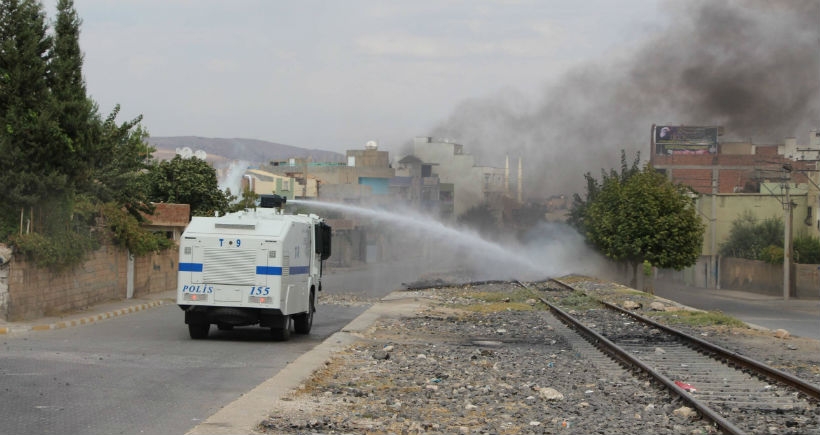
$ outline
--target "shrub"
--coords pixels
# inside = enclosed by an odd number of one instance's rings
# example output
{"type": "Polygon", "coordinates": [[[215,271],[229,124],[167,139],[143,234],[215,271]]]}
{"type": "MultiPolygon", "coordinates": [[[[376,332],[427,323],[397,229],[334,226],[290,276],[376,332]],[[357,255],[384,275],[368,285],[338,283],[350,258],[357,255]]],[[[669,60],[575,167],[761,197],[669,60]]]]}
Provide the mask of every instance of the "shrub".
{"type": "Polygon", "coordinates": [[[820,264],[820,239],[810,236],[801,235],[794,239],[793,245],[794,249],[794,260],[796,263],[807,264],[820,264]]]}
{"type": "Polygon", "coordinates": [[[758,259],[766,262],[770,264],[782,264],[784,260],[784,248],[777,246],[771,245],[759,251],[758,259]]]}
{"type": "Polygon", "coordinates": [[[37,233],[32,233],[15,236],[12,241],[18,253],[24,258],[40,267],[61,270],[81,263],[86,259],[87,253],[97,249],[100,244],[98,239],[91,233],[65,232],[48,236],[37,233]]]}
{"type": "Polygon", "coordinates": [[[137,218],[115,204],[111,203],[103,206],[103,212],[105,220],[105,226],[109,228],[114,238],[116,244],[127,249],[133,254],[138,256],[170,248],[174,244],[162,234],[158,234],[147,230],[141,226],[137,218]]]}
{"type": "Polygon", "coordinates": [[[721,245],[719,255],[746,259],[770,261],[777,252],[771,250],[771,246],[780,247],[781,251],[780,256],[782,262],[782,250],[785,228],[783,222],[780,218],[771,218],[760,221],[749,211],[745,211],[733,223],[727,241],[721,245]]]}

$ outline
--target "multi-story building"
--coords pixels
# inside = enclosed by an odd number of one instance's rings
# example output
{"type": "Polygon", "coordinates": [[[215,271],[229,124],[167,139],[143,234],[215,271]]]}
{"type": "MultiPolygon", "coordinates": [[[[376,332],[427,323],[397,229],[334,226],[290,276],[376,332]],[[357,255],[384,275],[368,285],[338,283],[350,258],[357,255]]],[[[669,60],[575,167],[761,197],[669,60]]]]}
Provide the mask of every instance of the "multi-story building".
{"type": "Polygon", "coordinates": [[[249,169],[245,171],[242,185],[243,189],[247,189],[257,194],[276,194],[293,200],[298,195],[304,194],[306,185],[298,183],[295,177],[286,175],[281,175],[258,169],[249,169]]]}
{"type": "Polygon", "coordinates": [[[457,217],[473,207],[486,202],[497,203],[507,193],[505,189],[505,168],[500,168],[476,166],[474,156],[464,152],[464,146],[447,140],[428,137],[415,137],[413,144],[413,156],[430,165],[432,175],[438,176],[442,187],[452,185],[453,214],[457,217]]]}
{"type": "MultiPolygon", "coordinates": [[[[316,198],[321,200],[373,207],[384,207],[400,203],[410,208],[434,215],[445,220],[451,220],[477,205],[485,203],[495,204],[500,208],[508,197],[509,168],[476,167],[474,157],[464,152],[463,145],[444,140],[423,137],[415,139],[413,153],[391,165],[388,152],[379,150],[376,141],[369,141],[363,149],[346,151],[346,163],[320,163],[296,158],[281,162],[273,162],[258,169],[250,169],[245,172],[245,186],[257,193],[275,193],[291,198],[316,198]]],[[[347,245],[340,245],[338,252],[360,262],[384,257],[386,249],[378,247],[388,244],[377,231],[372,231],[355,216],[341,216],[333,230],[345,233],[341,239],[352,241],[347,245]]],[[[337,256],[343,265],[350,262],[337,256]]],[[[519,198],[521,188],[519,175],[519,198]]]]}
{"type": "Polygon", "coordinates": [[[697,265],[685,272],[684,279],[693,284],[714,288],[719,287],[720,267],[718,260],[720,245],[727,239],[733,222],[745,212],[750,212],[759,219],[782,218],[795,234],[818,236],[820,232],[820,217],[818,211],[817,161],[820,155],[820,132],[811,130],[809,145],[799,147],[795,138],[787,138],[783,144],[760,145],[747,141],[719,141],[723,133],[721,126],[683,126],[663,125],[653,126],[650,157],[650,162],[656,170],[663,172],[673,181],[692,187],[697,210],[706,226],[702,255],[697,265]]]}
{"type": "Polygon", "coordinates": [[[433,174],[433,164],[427,163],[412,155],[401,158],[396,164],[396,176],[390,182],[391,196],[408,204],[411,208],[423,211],[429,214],[439,216],[446,220],[452,217],[453,208],[452,195],[453,186],[450,184],[442,185],[438,176],[433,174]]]}

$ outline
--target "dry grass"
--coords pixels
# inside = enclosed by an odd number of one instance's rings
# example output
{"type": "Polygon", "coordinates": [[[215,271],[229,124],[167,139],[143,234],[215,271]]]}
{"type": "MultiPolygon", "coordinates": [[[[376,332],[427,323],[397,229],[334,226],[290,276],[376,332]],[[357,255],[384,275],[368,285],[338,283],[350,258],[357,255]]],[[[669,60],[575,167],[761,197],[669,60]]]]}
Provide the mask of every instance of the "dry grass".
{"type": "Polygon", "coordinates": [[[530,290],[522,288],[511,290],[492,292],[488,291],[480,292],[476,292],[464,291],[459,294],[460,299],[459,302],[461,309],[474,313],[489,313],[507,311],[530,311],[538,309],[543,309],[541,304],[538,301],[537,295],[530,290]]]}
{"type": "Polygon", "coordinates": [[[718,311],[701,311],[682,310],[673,312],[660,311],[648,312],[644,315],[660,320],[664,323],[672,325],[683,325],[695,327],[718,326],[726,326],[734,328],[747,328],[746,324],[737,318],[730,316],[718,311]]]}

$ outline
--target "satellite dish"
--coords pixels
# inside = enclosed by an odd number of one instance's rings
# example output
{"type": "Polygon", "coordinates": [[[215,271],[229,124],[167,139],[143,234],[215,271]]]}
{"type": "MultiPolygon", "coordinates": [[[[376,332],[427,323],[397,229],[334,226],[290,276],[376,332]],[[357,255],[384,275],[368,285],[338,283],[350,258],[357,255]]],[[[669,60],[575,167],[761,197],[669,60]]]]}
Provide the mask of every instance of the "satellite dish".
{"type": "Polygon", "coordinates": [[[374,150],[378,149],[378,144],[376,141],[372,140],[370,141],[368,141],[365,146],[365,149],[370,150],[374,150]]]}
{"type": "Polygon", "coordinates": [[[193,155],[193,151],[188,147],[184,147],[182,148],[178,148],[176,149],[176,153],[182,157],[183,159],[187,159],[191,157],[193,155]]]}
{"type": "Polygon", "coordinates": [[[207,153],[203,150],[197,150],[194,152],[194,156],[199,159],[204,161],[205,159],[206,161],[207,153]]]}

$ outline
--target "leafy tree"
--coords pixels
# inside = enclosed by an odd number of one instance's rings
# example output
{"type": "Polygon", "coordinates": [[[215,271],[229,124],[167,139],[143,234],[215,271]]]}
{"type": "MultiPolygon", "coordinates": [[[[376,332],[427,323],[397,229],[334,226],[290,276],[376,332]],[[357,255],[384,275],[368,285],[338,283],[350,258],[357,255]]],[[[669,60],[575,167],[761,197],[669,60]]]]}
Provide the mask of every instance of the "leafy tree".
{"type": "Polygon", "coordinates": [[[146,142],[148,134],[140,124],[142,116],[119,124],[115,121],[121,107],[116,106],[101,126],[101,138],[91,162],[94,182],[89,187],[89,193],[102,202],[114,202],[123,206],[135,217],[139,220],[139,212],[151,213],[153,209],[150,205],[151,200],[150,193],[151,188],[148,173],[152,167],[151,155],[156,150],[146,142]]]}
{"type": "Polygon", "coordinates": [[[100,143],[100,122],[95,103],[87,97],[85,82],[82,74],[83,56],[79,47],[80,26],[81,22],[74,8],[74,0],[59,0],[57,6],[57,18],[54,30],[54,44],[47,73],[47,78],[54,100],[54,106],[62,133],[65,137],[66,145],[60,158],[63,166],[62,170],[73,184],[82,186],[92,181],[92,173],[90,164],[102,150],[95,149],[100,143]]]}
{"type": "Polygon", "coordinates": [[[582,234],[586,232],[587,224],[585,217],[589,205],[594,202],[606,183],[615,182],[622,184],[632,176],[640,171],[640,152],[637,153],[631,165],[627,165],[626,153],[623,149],[621,152],[621,172],[619,173],[612,169],[608,174],[602,169],[601,181],[596,180],[589,172],[584,175],[587,185],[585,198],[583,198],[577,193],[573,195],[573,203],[570,209],[567,223],[578,230],[582,234]]]}
{"type": "Polygon", "coordinates": [[[132,253],[136,255],[142,255],[171,247],[173,243],[163,235],[150,232],[141,227],[138,219],[121,207],[114,203],[108,203],[103,206],[103,214],[105,217],[105,225],[112,233],[115,243],[126,248],[132,253]]]}
{"type": "MultiPolygon", "coordinates": [[[[233,212],[254,208],[259,197],[259,195],[247,187],[243,189],[241,198],[237,201],[229,200],[231,204],[228,211],[233,212]]],[[[230,190],[226,188],[226,193],[230,193],[230,190]]]]}
{"type": "Polygon", "coordinates": [[[171,160],[160,162],[151,167],[148,176],[149,198],[154,202],[184,203],[190,205],[192,215],[206,216],[211,215],[215,212],[226,213],[230,206],[230,193],[219,190],[216,170],[203,160],[193,157],[185,159],[178,155],[171,160]]]}
{"type": "Polygon", "coordinates": [[[624,218],[619,225],[618,234],[627,233],[627,239],[631,239],[631,243],[624,246],[627,257],[637,270],[637,265],[647,260],[657,267],[679,270],[695,264],[701,253],[705,226],[696,213],[693,202],[689,195],[690,191],[686,186],[671,183],[664,175],[657,172],[650,166],[646,166],[643,171],[629,178],[624,186],[625,201],[621,206],[624,218]]]}
{"type": "Polygon", "coordinates": [[[588,241],[605,255],[613,260],[625,262],[632,266],[633,286],[637,285],[638,267],[647,260],[652,266],[680,270],[695,264],[702,249],[702,238],[705,227],[698,216],[689,195],[689,189],[682,185],[673,183],[648,165],[641,170],[636,170],[636,163],[630,168],[626,163],[622,153],[622,169],[620,174],[612,170],[609,175],[602,173],[602,182],[587,176],[588,184],[592,189],[587,191],[587,201],[582,201],[578,195],[573,208],[573,225],[582,229],[588,241]]]}
{"type": "Polygon", "coordinates": [[[498,223],[494,212],[491,206],[487,203],[483,203],[470,208],[458,217],[457,221],[461,224],[473,229],[480,234],[488,236],[494,235],[498,233],[498,223]]]}
{"type": "Polygon", "coordinates": [[[776,262],[776,256],[772,255],[772,250],[768,247],[779,247],[781,251],[780,258],[782,263],[783,236],[785,229],[782,219],[775,217],[758,222],[757,218],[751,211],[745,210],[738,218],[733,221],[727,240],[721,246],[719,251],[720,255],[725,256],[755,260],[767,260],[776,262]]]}
{"type": "Polygon", "coordinates": [[[51,93],[46,78],[52,40],[48,35],[42,5],[32,0],[3,0],[0,4],[0,98],[0,166],[3,170],[0,174],[0,201],[9,209],[26,213],[35,224],[43,222],[32,217],[40,218],[51,210],[47,198],[63,196],[69,188],[68,178],[62,171],[65,150],[69,144],[58,123],[51,93]]]}
{"type": "Polygon", "coordinates": [[[519,238],[525,238],[530,229],[534,227],[540,222],[544,221],[545,215],[548,211],[548,207],[544,204],[529,203],[516,207],[504,209],[509,211],[502,214],[503,219],[506,229],[516,231],[519,238]]]}
{"type": "Polygon", "coordinates": [[[794,251],[794,259],[796,263],[805,264],[820,264],[820,239],[806,235],[800,235],[794,239],[793,245],[794,251]]]}
{"type": "MultiPolygon", "coordinates": [[[[153,150],[145,142],[146,134],[139,125],[141,118],[121,124],[114,121],[120,109],[116,107],[107,120],[101,120],[95,103],[87,97],[82,74],[82,55],[79,45],[80,20],[74,8],[73,0],[59,0],[53,37],[48,33],[42,3],[32,0],[0,0],[0,168],[0,241],[11,241],[19,251],[41,265],[60,267],[82,261],[86,252],[98,245],[93,229],[103,211],[102,203],[129,211],[134,218],[140,217],[138,211],[150,211],[143,172],[153,150]]],[[[136,233],[119,239],[137,240],[141,235],[136,233]]],[[[129,231],[143,231],[139,227],[119,225],[129,231]]]]}

